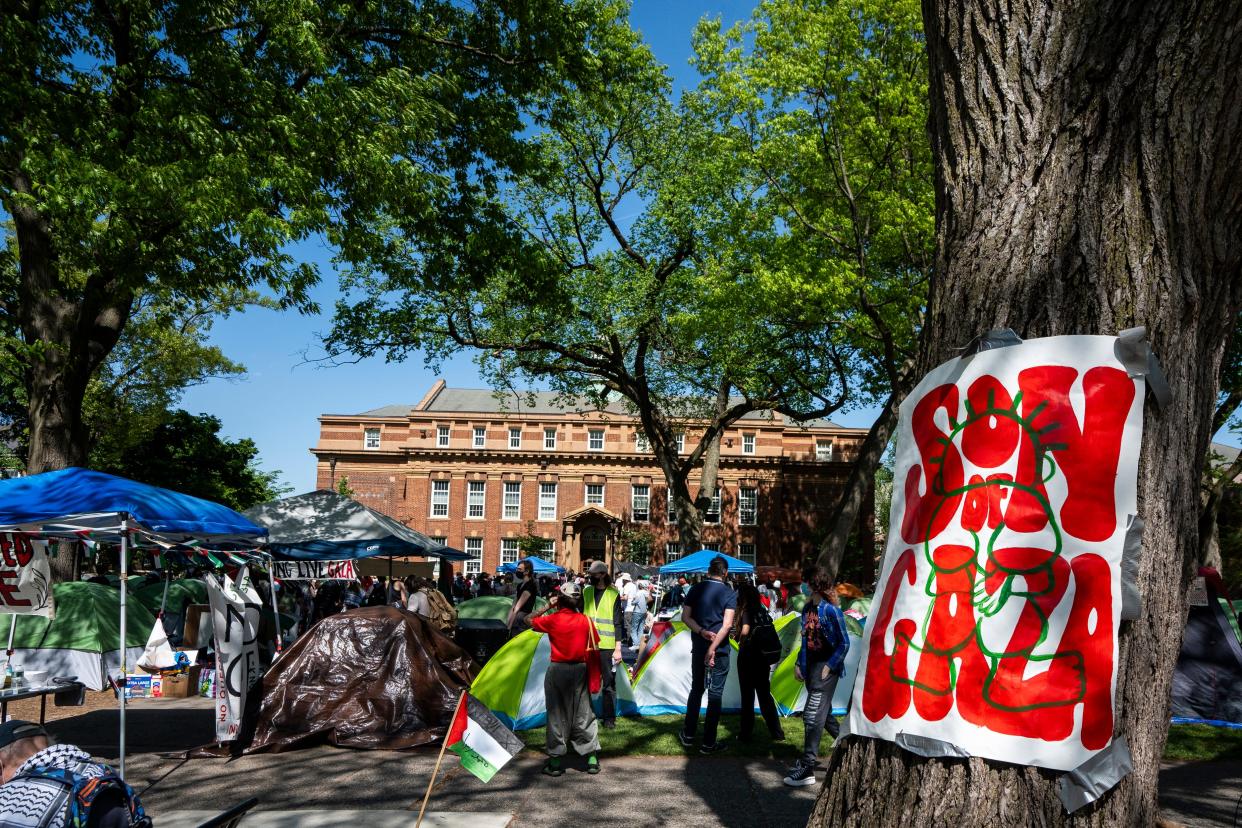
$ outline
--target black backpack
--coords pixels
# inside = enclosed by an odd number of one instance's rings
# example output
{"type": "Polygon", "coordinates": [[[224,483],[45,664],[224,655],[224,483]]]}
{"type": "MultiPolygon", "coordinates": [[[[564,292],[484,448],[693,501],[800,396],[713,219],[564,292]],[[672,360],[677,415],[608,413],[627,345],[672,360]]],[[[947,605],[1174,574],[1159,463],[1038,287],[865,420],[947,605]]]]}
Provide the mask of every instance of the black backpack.
{"type": "Polygon", "coordinates": [[[765,609],[760,608],[756,613],[753,625],[746,643],[747,654],[768,666],[774,665],[780,660],[782,652],[782,645],[780,639],[770,615],[765,609]]]}

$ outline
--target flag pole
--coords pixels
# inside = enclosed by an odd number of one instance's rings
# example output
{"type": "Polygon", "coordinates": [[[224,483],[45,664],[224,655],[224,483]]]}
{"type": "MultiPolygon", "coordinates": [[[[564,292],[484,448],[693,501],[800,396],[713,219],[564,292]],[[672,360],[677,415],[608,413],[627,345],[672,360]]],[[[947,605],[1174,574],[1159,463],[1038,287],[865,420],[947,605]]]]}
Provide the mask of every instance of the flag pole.
{"type": "Polygon", "coordinates": [[[420,828],[428,801],[446,749],[449,732],[452,728],[452,723],[455,722],[458,714],[467,694],[467,690],[463,690],[450,722],[449,731],[446,731],[437,760],[417,817],[415,828],[420,828]]]}

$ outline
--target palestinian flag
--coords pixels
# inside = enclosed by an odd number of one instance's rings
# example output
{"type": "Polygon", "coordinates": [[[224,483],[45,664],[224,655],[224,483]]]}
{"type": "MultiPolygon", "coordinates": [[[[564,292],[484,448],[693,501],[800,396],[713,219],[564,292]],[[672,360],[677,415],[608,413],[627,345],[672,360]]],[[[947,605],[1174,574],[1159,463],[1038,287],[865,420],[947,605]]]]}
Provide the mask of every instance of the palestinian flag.
{"type": "Polygon", "coordinates": [[[523,749],[524,743],[481,702],[467,693],[459,707],[445,739],[447,748],[460,756],[462,765],[482,781],[487,782],[514,756],[523,749]]]}

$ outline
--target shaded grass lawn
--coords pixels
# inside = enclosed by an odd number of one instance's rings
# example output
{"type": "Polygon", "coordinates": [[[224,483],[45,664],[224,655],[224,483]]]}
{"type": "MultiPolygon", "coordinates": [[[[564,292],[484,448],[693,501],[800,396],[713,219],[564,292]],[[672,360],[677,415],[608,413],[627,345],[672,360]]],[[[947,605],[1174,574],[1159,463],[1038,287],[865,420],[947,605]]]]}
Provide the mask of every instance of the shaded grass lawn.
{"type": "MultiPolygon", "coordinates": [[[[679,714],[649,717],[618,718],[616,729],[599,728],[602,756],[674,756],[697,752],[682,747],[676,736],[683,719],[679,714]]],[[[1199,725],[1171,725],[1164,755],[1165,760],[1182,761],[1242,760],[1242,730],[1199,725]]],[[[757,717],[755,735],[749,744],[738,742],[739,717],[735,714],[721,716],[720,738],[728,738],[731,747],[722,754],[752,758],[775,758],[791,764],[800,755],[803,735],[802,719],[797,717],[782,718],[786,742],[772,742],[761,719],[757,717]]],[[[543,752],[546,742],[545,728],[538,728],[518,733],[530,750],[543,752]]],[[[825,734],[821,742],[820,755],[824,757],[832,744],[832,738],[825,734]]],[[[700,719],[700,739],[702,731],[702,719],[700,719]]]]}

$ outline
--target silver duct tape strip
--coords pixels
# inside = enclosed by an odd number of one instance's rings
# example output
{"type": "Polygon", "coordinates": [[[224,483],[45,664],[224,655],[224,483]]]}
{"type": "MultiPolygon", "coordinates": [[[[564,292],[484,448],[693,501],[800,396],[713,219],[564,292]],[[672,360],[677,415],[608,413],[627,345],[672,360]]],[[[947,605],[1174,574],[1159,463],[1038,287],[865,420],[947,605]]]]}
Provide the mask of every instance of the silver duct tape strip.
{"type": "Polygon", "coordinates": [[[1140,326],[1121,331],[1118,335],[1115,347],[1115,356],[1126,367],[1129,377],[1144,377],[1147,386],[1162,411],[1172,399],[1171,389],[1158,360],[1146,339],[1146,327],[1140,326]]]}
{"type": "Polygon", "coordinates": [[[991,330],[973,339],[960,349],[960,356],[967,357],[983,351],[997,349],[1023,343],[1022,339],[1010,328],[991,330]]]}
{"type": "Polygon", "coordinates": [[[1058,784],[1058,796],[1069,814],[1099,799],[1134,769],[1126,737],[1122,736],[1117,738],[1108,746],[1073,770],[1061,775],[1058,784]]]}
{"type": "Polygon", "coordinates": [[[971,754],[958,746],[946,741],[904,732],[899,732],[895,741],[898,746],[914,754],[927,758],[970,758],[971,754]]]}
{"type": "Polygon", "coordinates": [[[1144,529],[1144,521],[1138,515],[1130,515],[1124,540],[1121,567],[1121,586],[1122,600],[1120,616],[1121,620],[1135,620],[1140,616],[1142,605],[1142,598],[1138,583],[1141,558],[1142,537],[1144,529]]]}

